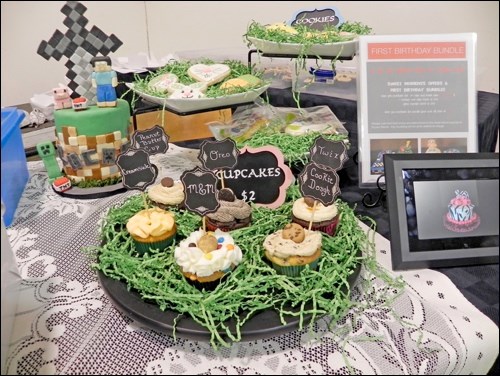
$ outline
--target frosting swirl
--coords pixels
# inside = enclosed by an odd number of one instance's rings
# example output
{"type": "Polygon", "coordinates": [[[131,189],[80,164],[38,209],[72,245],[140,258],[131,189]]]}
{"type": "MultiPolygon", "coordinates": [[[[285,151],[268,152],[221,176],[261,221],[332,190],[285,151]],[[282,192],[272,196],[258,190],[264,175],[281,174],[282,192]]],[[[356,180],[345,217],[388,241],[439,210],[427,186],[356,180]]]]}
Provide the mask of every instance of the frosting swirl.
{"type": "Polygon", "coordinates": [[[182,184],[177,182],[170,187],[165,186],[161,184],[157,184],[151,187],[148,191],[148,195],[150,199],[158,203],[166,205],[178,205],[182,203],[184,199],[184,188],[182,184]]]}
{"type": "Polygon", "coordinates": [[[338,210],[335,204],[324,206],[321,202],[317,201],[313,216],[313,207],[306,204],[304,198],[300,198],[294,202],[292,209],[292,214],[297,218],[306,221],[310,221],[312,217],[313,222],[319,222],[332,219],[338,214],[338,210]]]}
{"type": "Polygon", "coordinates": [[[321,247],[322,241],[322,234],[317,231],[310,231],[305,228],[305,238],[301,243],[297,243],[290,239],[283,239],[282,234],[283,230],[279,230],[271,234],[266,237],[263,244],[265,249],[272,256],[285,259],[291,256],[310,256],[316,252],[321,247]]]}
{"type": "Polygon", "coordinates": [[[173,214],[160,208],[151,208],[142,210],[129,219],[126,225],[128,232],[132,235],[141,238],[147,238],[150,236],[160,236],[171,230],[174,227],[175,223],[173,214]]]}
{"type": "Polygon", "coordinates": [[[251,215],[252,210],[250,205],[243,200],[239,199],[235,199],[233,202],[228,201],[220,200],[220,207],[216,212],[207,214],[207,217],[215,221],[224,223],[247,218],[251,215]]]}
{"type": "Polygon", "coordinates": [[[232,266],[238,265],[243,257],[241,250],[234,242],[232,236],[228,233],[217,229],[213,234],[217,240],[217,250],[207,253],[203,252],[198,246],[198,242],[206,232],[202,230],[195,231],[185,239],[181,241],[175,249],[174,254],[175,260],[182,269],[182,271],[195,274],[199,277],[206,277],[216,272],[230,270],[232,266]]]}
{"type": "Polygon", "coordinates": [[[217,240],[218,245],[216,250],[206,253],[198,247],[198,242],[205,233],[202,229],[194,232],[187,238],[181,241],[174,251],[174,256],[177,263],[181,268],[183,272],[187,272],[195,274],[199,277],[206,277],[216,272],[230,270],[232,266],[238,265],[242,259],[242,251],[234,242],[233,238],[230,234],[217,229],[213,234],[217,240]]]}

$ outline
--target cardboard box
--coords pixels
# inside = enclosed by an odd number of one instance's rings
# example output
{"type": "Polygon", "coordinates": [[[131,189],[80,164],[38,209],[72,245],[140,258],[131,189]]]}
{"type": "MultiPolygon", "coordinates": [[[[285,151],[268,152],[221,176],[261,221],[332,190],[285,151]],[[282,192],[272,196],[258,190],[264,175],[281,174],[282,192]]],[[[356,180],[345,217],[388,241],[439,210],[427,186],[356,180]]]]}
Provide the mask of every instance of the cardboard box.
{"type": "Polygon", "coordinates": [[[15,212],[29,177],[25,152],[21,134],[20,125],[24,117],[24,112],[13,107],[2,108],[1,115],[1,199],[5,207],[5,212],[3,218],[5,225],[8,226],[13,222],[15,212]]]}

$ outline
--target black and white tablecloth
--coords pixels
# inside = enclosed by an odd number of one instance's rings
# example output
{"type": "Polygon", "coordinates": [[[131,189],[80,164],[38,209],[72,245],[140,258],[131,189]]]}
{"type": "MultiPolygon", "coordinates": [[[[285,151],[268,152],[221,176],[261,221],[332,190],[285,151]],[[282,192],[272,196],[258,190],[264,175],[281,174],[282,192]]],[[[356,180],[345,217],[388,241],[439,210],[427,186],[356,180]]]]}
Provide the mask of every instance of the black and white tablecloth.
{"type": "MultiPolygon", "coordinates": [[[[231,347],[214,350],[209,343],[192,341],[145,328],[118,311],[100,287],[96,273],[90,266],[91,261],[81,248],[99,244],[99,224],[110,206],[121,203],[127,196],[138,192],[129,192],[99,199],[84,200],[61,197],[51,190],[43,164],[39,162],[29,162],[30,179],[17,209],[15,222],[6,230],[22,277],[5,372],[11,374],[320,374],[486,374],[499,352],[499,331],[496,325],[465,299],[445,275],[426,269],[395,273],[390,270],[390,243],[380,235],[374,234],[376,259],[381,270],[394,277],[400,276],[405,282],[404,290],[392,291],[384,280],[363,268],[351,298],[358,302],[333,330],[328,328],[328,318],[322,318],[315,323],[314,330],[293,331],[282,335],[250,342],[235,343],[231,347]]],[[[161,176],[179,177],[181,172],[198,165],[198,151],[171,146],[167,153],[157,158],[161,176]]]]}

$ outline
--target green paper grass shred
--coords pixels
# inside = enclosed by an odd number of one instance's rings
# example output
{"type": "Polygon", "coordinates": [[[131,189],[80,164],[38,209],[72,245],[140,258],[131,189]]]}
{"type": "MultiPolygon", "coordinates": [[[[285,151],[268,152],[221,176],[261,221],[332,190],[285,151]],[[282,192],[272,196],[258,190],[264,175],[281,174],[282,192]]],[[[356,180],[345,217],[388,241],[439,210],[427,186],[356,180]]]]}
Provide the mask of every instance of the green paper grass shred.
{"type": "Polygon", "coordinates": [[[293,184],[287,191],[287,202],[276,209],[253,206],[251,226],[230,232],[235,241],[242,249],[244,256],[243,260],[214,291],[198,290],[185,280],[174,260],[174,249],[179,240],[200,228],[202,222],[200,216],[174,209],[178,231],[177,241],[164,252],[154,251],[138,257],[125,226],[128,219],[143,208],[144,202],[140,194],[128,198],[121,204],[110,209],[102,224],[101,233],[102,245],[93,249],[94,260],[93,267],[103,272],[107,277],[124,281],[130,290],[138,292],[144,300],[158,305],[161,310],[171,310],[190,317],[209,331],[211,335],[211,344],[216,350],[220,345],[225,347],[242,339],[241,327],[255,314],[267,310],[277,310],[284,325],[291,316],[299,317],[301,330],[308,322],[311,329],[315,319],[328,314],[335,323],[352,305],[348,277],[360,263],[372,262],[361,256],[359,250],[370,247],[370,240],[359,226],[353,210],[344,202],[337,200],[338,209],[342,216],[335,237],[324,235],[322,256],[318,271],[306,269],[300,276],[292,278],[278,274],[264,259],[263,241],[267,235],[281,228],[290,221],[291,206],[294,200],[300,197],[298,186],[293,184]],[[229,328],[227,324],[229,320],[234,321],[236,327],[229,328]]]}
{"type": "Polygon", "coordinates": [[[243,75],[250,74],[262,79],[262,73],[254,67],[250,67],[242,62],[237,60],[225,60],[221,62],[216,62],[210,59],[200,59],[196,60],[174,61],[164,66],[143,78],[137,75],[135,76],[134,86],[137,91],[153,96],[161,98],[167,98],[168,94],[150,87],[149,82],[160,75],[167,73],[172,73],[176,75],[180,83],[187,85],[197,82],[186,73],[190,67],[195,64],[205,64],[207,65],[219,63],[228,65],[231,71],[229,76],[222,82],[209,86],[205,92],[206,98],[214,98],[237,94],[257,89],[268,83],[263,81],[258,85],[250,87],[232,87],[230,90],[221,88],[222,83],[230,79],[239,77],[243,75]]]}

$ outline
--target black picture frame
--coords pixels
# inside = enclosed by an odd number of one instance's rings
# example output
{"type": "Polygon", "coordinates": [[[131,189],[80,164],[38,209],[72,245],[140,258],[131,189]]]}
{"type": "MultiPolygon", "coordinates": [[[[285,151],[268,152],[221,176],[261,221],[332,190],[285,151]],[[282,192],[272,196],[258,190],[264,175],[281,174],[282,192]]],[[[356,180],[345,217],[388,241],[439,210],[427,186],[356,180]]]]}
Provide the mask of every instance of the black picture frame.
{"type": "Polygon", "coordinates": [[[384,154],[385,179],[391,236],[391,258],[393,270],[404,270],[420,268],[430,268],[499,263],[498,204],[499,153],[437,153],[435,154],[384,154]],[[455,218],[446,218],[455,212],[456,206],[443,199],[446,193],[456,185],[455,195],[469,198],[468,190],[460,190],[460,186],[471,187],[475,197],[471,197],[459,208],[471,208],[468,228],[458,227],[464,222],[449,224],[455,218]],[[481,205],[469,205],[480,199],[481,205]],[[477,212],[478,208],[483,210],[483,214],[477,212]]]}

